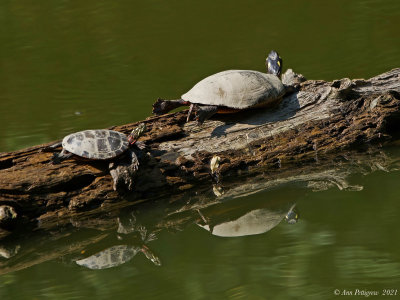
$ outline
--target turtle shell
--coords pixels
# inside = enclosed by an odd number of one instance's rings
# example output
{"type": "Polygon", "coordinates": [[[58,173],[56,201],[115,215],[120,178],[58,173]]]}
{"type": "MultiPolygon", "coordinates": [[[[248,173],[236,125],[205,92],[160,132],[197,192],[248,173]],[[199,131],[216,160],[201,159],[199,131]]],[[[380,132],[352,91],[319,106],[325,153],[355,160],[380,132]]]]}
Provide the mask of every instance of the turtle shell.
{"type": "Polygon", "coordinates": [[[197,224],[201,227],[209,231],[214,235],[222,237],[234,237],[251,235],[255,235],[264,233],[270,230],[279,224],[285,217],[286,213],[278,211],[274,211],[267,209],[257,209],[247,213],[235,220],[232,220],[218,224],[212,228],[208,225],[203,225],[197,224]]]}
{"type": "Polygon", "coordinates": [[[87,158],[104,160],[113,158],[121,154],[127,150],[129,146],[129,143],[125,134],[116,131],[108,130],[87,130],[74,133],[63,138],[62,145],[64,149],[76,155],[87,158]]]}
{"type": "Polygon", "coordinates": [[[208,105],[224,106],[232,108],[243,109],[249,108],[255,106],[266,106],[274,104],[285,94],[285,87],[279,78],[275,75],[262,73],[257,71],[245,70],[230,70],[217,73],[206,78],[197,83],[194,87],[181,97],[184,100],[193,103],[208,105]]]}
{"type": "Polygon", "coordinates": [[[125,263],[133,258],[140,250],[141,248],[127,245],[117,245],[112,247],[111,247],[104,250],[86,258],[76,261],[76,264],[86,267],[90,269],[104,269],[114,267],[125,263]]]}

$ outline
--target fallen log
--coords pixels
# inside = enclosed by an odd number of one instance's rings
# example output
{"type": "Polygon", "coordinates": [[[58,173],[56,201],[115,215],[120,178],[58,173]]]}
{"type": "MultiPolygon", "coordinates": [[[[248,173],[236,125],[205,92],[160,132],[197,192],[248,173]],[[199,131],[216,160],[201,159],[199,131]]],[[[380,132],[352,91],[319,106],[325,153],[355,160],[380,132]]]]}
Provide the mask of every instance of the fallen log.
{"type": "MultiPolygon", "coordinates": [[[[298,91],[287,96],[276,109],[268,110],[248,111],[228,116],[217,116],[200,127],[194,122],[185,123],[186,111],[146,119],[147,131],[142,139],[147,145],[135,182],[134,192],[124,196],[114,190],[107,163],[95,161],[82,161],[71,158],[58,165],[50,164],[52,153],[41,151],[51,143],[8,153],[0,153],[0,206],[8,206],[15,210],[16,215],[13,221],[19,224],[55,217],[70,216],[79,211],[88,211],[120,201],[122,195],[131,201],[140,201],[181,193],[201,184],[210,184],[211,180],[209,164],[212,157],[216,155],[220,157],[219,173],[224,180],[242,173],[254,173],[267,170],[289,171],[305,163],[316,164],[325,155],[370,144],[382,145],[395,137],[400,125],[400,67],[369,79],[344,79],[331,82],[312,80],[297,83],[298,91]]],[[[128,134],[137,123],[110,128],[128,134]]],[[[290,78],[293,74],[288,71],[283,78],[290,78]]]]}
{"type": "MultiPolygon", "coordinates": [[[[296,209],[301,215],[306,213],[304,195],[311,190],[319,191],[334,187],[344,191],[357,192],[363,188],[354,175],[368,175],[377,171],[388,172],[398,170],[400,166],[400,157],[398,151],[383,150],[378,147],[370,147],[365,151],[345,151],[338,155],[329,156],[313,165],[306,164],[294,170],[264,172],[256,175],[234,177],[224,183],[222,190],[215,196],[212,185],[196,186],[195,191],[187,191],[177,196],[171,196],[154,203],[149,201],[138,204],[133,204],[124,199],[104,209],[99,207],[89,212],[79,212],[69,216],[42,218],[39,227],[31,231],[24,230],[22,234],[15,232],[0,240],[0,275],[27,268],[51,260],[56,260],[69,263],[116,245],[131,243],[141,244],[140,232],[133,230],[127,234],[119,234],[119,225],[124,220],[134,228],[145,226],[145,230],[159,236],[183,230],[194,223],[205,229],[217,228],[209,234],[219,235],[218,226],[226,227],[236,220],[256,216],[257,222],[249,222],[245,232],[236,230],[241,223],[234,223],[236,236],[266,233],[280,223],[290,207],[297,203],[296,209]],[[261,197],[248,199],[249,194],[263,193],[261,197]],[[280,189],[279,198],[274,198],[275,192],[267,192],[280,189]],[[265,228],[260,232],[260,227],[265,228]]],[[[159,249],[149,245],[154,252],[162,255],[159,249]]],[[[354,223],[346,222],[351,229],[354,223]]],[[[171,239],[163,238],[164,242],[171,239]]]]}

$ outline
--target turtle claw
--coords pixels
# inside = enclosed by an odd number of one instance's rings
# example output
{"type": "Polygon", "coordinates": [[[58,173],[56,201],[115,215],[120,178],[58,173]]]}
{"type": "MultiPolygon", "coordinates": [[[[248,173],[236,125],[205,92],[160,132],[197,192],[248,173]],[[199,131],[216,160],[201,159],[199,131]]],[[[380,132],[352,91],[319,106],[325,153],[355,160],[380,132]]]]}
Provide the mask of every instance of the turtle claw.
{"type": "Polygon", "coordinates": [[[143,141],[137,141],[135,144],[135,145],[139,150],[143,150],[146,149],[146,143],[143,141]]]}
{"type": "Polygon", "coordinates": [[[149,234],[148,234],[146,239],[145,241],[146,243],[152,241],[157,240],[157,237],[155,233],[151,233],[149,234]]]}

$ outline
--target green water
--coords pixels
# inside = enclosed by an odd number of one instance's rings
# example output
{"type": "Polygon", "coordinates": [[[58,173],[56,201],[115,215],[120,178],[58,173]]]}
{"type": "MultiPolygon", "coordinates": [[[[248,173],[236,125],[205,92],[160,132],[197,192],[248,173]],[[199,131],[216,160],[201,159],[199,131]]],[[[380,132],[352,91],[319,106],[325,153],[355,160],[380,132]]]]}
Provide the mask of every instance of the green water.
{"type": "MultiPolygon", "coordinates": [[[[284,61],[284,69],[290,67],[310,79],[367,78],[400,66],[400,4],[399,0],[309,1],[157,1],[69,1],[65,0],[19,1],[3,0],[0,7],[0,151],[10,151],[58,139],[71,132],[91,128],[101,128],[137,121],[150,115],[152,102],[158,97],[177,98],[204,76],[226,69],[250,69],[264,71],[265,56],[272,49],[278,50],[284,61]]],[[[339,298],[333,295],[336,288],[341,291],[396,289],[400,290],[400,250],[398,218],[400,211],[398,185],[400,173],[379,171],[366,176],[356,175],[351,181],[365,188],[358,192],[342,191],[334,187],[320,193],[288,186],[239,199],[256,207],[274,199],[296,203],[300,213],[300,221],[293,226],[282,222],[264,234],[225,238],[213,235],[193,223],[173,233],[163,229],[149,246],[162,260],[162,267],[155,266],[141,252],[125,264],[106,270],[90,270],[76,265],[71,257],[49,257],[29,267],[0,275],[0,299],[294,299],[307,296],[312,299],[339,298]]],[[[71,246],[85,236],[84,229],[71,237],[71,246]]],[[[36,251],[33,246],[27,257],[37,258],[43,255],[43,249],[36,251]]],[[[7,260],[0,257],[0,263],[5,267],[7,260]]],[[[18,262],[18,255],[9,259],[18,262]]]]}

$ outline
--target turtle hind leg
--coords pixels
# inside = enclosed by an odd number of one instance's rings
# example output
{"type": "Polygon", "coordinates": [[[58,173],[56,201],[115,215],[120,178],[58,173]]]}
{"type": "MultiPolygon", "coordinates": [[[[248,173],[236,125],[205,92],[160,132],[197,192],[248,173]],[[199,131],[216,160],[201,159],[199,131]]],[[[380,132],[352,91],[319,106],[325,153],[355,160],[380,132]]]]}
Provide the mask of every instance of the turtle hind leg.
{"type": "Polygon", "coordinates": [[[153,109],[152,110],[153,114],[160,115],[168,112],[172,110],[181,106],[185,106],[190,105],[190,103],[182,99],[176,100],[164,100],[159,98],[153,105],[153,109]]]}
{"type": "Polygon", "coordinates": [[[48,146],[46,146],[39,150],[39,153],[44,152],[48,152],[52,151],[57,148],[61,146],[62,146],[62,142],[58,142],[53,144],[52,144],[48,146]]]}
{"type": "Polygon", "coordinates": [[[73,154],[63,149],[60,153],[54,153],[52,158],[51,161],[52,164],[58,164],[65,159],[66,159],[72,156],[73,154]]]}
{"type": "Polygon", "coordinates": [[[199,125],[203,124],[204,121],[210,118],[210,117],[218,112],[218,106],[199,106],[199,107],[196,112],[196,120],[197,120],[199,125]]]}

